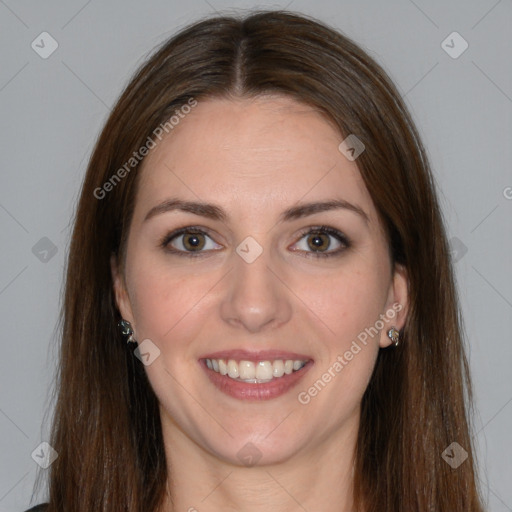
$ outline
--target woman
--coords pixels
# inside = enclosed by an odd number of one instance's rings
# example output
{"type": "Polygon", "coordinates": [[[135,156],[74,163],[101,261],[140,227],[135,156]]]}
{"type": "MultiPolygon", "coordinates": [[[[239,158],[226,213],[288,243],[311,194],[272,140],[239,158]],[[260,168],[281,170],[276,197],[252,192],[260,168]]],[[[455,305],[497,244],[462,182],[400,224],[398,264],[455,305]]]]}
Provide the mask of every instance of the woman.
{"type": "Polygon", "coordinates": [[[193,24],[165,43],[137,73],[113,109],[94,150],[81,192],[70,249],[65,296],[59,390],[50,445],[59,453],[49,470],[49,511],[127,511],[320,510],[379,512],[482,511],[470,427],[472,395],[458,303],[444,227],[426,154],[405,105],[385,72],[352,41],[315,20],[283,11],[257,12],[242,19],[218,16],[193,24]]]}

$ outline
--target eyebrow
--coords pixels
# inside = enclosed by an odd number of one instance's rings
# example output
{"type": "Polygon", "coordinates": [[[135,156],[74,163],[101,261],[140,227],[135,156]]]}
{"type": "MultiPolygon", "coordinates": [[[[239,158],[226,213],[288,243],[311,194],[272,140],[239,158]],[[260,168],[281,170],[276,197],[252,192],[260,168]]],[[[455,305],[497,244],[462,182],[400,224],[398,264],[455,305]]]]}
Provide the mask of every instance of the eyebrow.
{"type": "MultiPolygon", "coordinates": [[[[143,222],[145,222],[157,215],[172,211],[180,211],[190,213],[207,218],[224,222],[228,221],[228,214],[221,208],[213,204],[183,200],[171,198],[166,200],[150,209],[146,215],[143,222]]],[[[369,224],[369,217],[362,208],[343,199],[334,199],[326,201],[306,203],[297,205],[289,208],[280,215],[279,222],[291,221],[318,213],[334,210],[345,209],[353,212],[362,217],[366,224],[369,224]]]]}

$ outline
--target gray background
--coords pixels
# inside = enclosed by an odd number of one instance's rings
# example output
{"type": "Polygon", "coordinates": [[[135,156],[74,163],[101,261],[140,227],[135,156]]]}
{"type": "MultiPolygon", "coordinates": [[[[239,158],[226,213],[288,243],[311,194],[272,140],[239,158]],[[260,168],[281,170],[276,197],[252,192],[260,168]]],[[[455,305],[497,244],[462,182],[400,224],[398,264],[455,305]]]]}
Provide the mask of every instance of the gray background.
{"type": "MultiPolygon", "coordinates": [[[[185,6],[174,0],[142,2],[117,0],[31,1],[0,0],[0,53],[1,158],[0,219],[2,247],[0,255],[0,298],[2,350],[0,361],[0,512],[24,510],[29,502],[38,467],[30,455],[49,435],[44,420],[45,411],[51,410],[50,389],[55,364],[56,324],[70,232],[69,221],[95,138],[130,75],[154,46],[200,16],[217,11],[258,7],[286,7],[325,20],[354,39],[385,67],[406,98],[427,148],[440,190],[440,198],[457,262],[456,273],[468,338],[468,353],[473,373],[476,398],[475,431],[482,485],[491,512],[512,511],[512,444],[510,437],[512,414],[512,321],[512,274],[510,260],[512,245],[512,115],[512,2],[508,0],[455,1],[395,0],[386,2],[317,0],[315,4],[302,0],[255,4],[249,1],[189,0],[185,6]],[[44,60],[30,45],[45,30],[59,43],[56,51],[44,60]],[[470,46],[457,58],[451,57],[441,43],[456,30],[470,46]]],[[[453,53],[462,50],[461,41],[447,39],[453,53]]]]}

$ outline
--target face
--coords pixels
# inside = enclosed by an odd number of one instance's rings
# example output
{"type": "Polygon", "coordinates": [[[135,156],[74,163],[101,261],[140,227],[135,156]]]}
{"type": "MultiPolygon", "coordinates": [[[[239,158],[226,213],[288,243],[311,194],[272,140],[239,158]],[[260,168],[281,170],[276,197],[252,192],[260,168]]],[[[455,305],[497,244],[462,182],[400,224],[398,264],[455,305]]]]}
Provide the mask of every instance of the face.
{"type": "Polygon", "coordinates": [[[379,349],[391,344],[386,330],[404,325],[407,303],[405,270],[391,266],[385,235],[356,164],[338,150],[342,137],[320,113],[287,97],[261,97],[250,100],[202,100],[152,151],[144,161],[128,238],[125,269],[122,275],[112,263],[117,304],[123,317],[131,322],[146,359],[146,372],[160,403],[164,438],[170,442],[186,441],[205,455],[240,465],[253,450],[258,464],[273,463],[312,453],[329,440],[339,440],[357,432],[361,399],[371,376],[379,349]]]}

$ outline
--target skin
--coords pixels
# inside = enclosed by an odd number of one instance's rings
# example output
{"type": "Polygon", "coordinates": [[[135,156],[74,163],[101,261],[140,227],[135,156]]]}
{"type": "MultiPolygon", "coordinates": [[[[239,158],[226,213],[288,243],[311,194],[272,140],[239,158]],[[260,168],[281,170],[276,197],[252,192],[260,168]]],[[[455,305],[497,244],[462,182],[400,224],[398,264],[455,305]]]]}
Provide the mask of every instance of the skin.
{"type": "MultiPolygon", "coordinates": [[[[407,274],[401,266],[392,269],[385,235],[355,161],[349,161],[337,148],[343,138],[322,114],[288,97],[270,96],[247,100],[203,99],[145,158],[129,233],[124,273],[112,261],[115,295],[121,315],[132,323],[137,341],[150,339],[162,352],[145,370],[159,401],[173,505],[168,500],[163,510],[184,511],[260,511],[270,506],[279,511],[316,510],[352,511],[353,458],[359,423],[359,406],[373,369],[379,349],[392,344],[386,333],[391,326],[402,329],[407,315],[407,274]],[[210,352],[227,349],[267,350],[282,349],[309,355],[314,364],[295,388],[278,398],[256,402],[241,401],[223,394],[212,385],[197,360],[210,352]],[[306,405],[298,402],[298,392],[307,391],[351,346],[356,337],[395,305],[403,308],[364,346],[306,405]],[[158,245],[169,232],[185,226],[199,226],[207,231],[202,257],[177,256],[158,245]],[[336,228],[347,236],[352,244],[336,256],[314,258],[315,247],[303,231],[320,224],[336,228]],[[149,210],[169,197],[215,204],[226,211],[226,221],[214,220],[188,212],[170,211],[143,220],[149,210]],[[286,209],[301,203],[341,198],[364,209],[370,222],[348,209],[336,209],[281,223],[278,216],[286,209]],[[264,249],[261,255],[249,265],[234,249],[249,235],[264,249]],[[250,441],[262,455],[256,464],[247,468],[236,455],[250,441]]],[[[323,235],[330,252],[344,246],[333,236],[323,235]]],[[[184,236],[173,239],[169,247],[184,251],[184,236]]]]}

